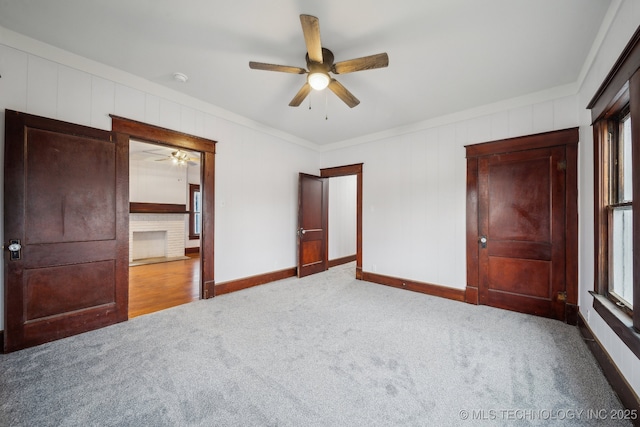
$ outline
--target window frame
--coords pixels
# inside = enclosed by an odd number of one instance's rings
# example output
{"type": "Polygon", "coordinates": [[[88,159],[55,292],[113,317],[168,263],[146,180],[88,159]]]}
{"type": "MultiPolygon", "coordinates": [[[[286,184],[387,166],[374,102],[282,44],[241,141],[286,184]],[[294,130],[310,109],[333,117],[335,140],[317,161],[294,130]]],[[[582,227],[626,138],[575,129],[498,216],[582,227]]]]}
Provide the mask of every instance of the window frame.
{"type": "MultiPolygon", "coordinates": [[[[634,200],[628,201],[623,198],[624,191],[621,182],[624,178],[622,175],[624,166],[621,162],[622,156],[621,138],[623,134],[623,121],[628,118],[632,121],[629,104],[621,106],[617,105],[607,114],[608,118],[604,118],[608,131],[604,140],[599,142],[603,155],[603,162],[599,165],[603,181],[604,191],[602,202],[606,217],[606,228],[602,231],[605,235],[599,248],[606,260],[606,269],[600,277],[598,287],[600,295],[604,295],[624,313],[633,318],[633,309],[621,297],[611,290],[611,283],[613,279],[613,273],[611,267],[613,263],[613,256],[611,248],[613,247],[613,217],[615,211],[632,208],[634,200]]],[[[621,97],[624,101],[629,100],[628,85],[621,97]]],[[[634,295],[638,291],[634,288],[634,295]]]]}
{"type": "Polygon", "coordinates": [[[200,184],[189,184],[189,240],[195,240],[200,239],[200,233],[196,233],[196,226],[197,222],[196,218],[196,214],[202,214],[202,208],[198,211],[194,211],[195,193],[200,193],[200,196],[202,199],[202,195],[200,192],[200,184]]]}
{"type": "MultiPolygon", "coordinates": [[[[640,200],[640,26],[623,51],[621,55],[587,107],[591,110],[594,142],[594,293],[593,307],[636,356],[640,356],[640,233],[636,231],[632,235],[633,302],[634,311],[625,310],[616,304],[614,299],[610,300],[608,291],[609,275],[609,234],[612,209],[608,206],[619,207],[629,204],[616,199],[613,203],[609,203],[617,195],[610,192],[611,186],[618,183],[612,182],[609,173],[613,163],[609,136],[612,132],[615,138],[620,131],[618,125],[622,117],[628,112],[631,118],[632,152],[631,166],[632,178],[632,200],[640,200]]],[[[640,209],[634,209],[632,215],[633,230],[640,230],[640,209]]]]}

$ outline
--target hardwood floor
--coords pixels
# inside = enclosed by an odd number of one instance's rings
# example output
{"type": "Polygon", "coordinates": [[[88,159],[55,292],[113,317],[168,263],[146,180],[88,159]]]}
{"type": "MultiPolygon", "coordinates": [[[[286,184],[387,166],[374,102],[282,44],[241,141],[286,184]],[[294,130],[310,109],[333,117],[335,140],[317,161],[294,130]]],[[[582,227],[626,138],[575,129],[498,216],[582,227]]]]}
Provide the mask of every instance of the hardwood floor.
{"type": "Polygon", "coordinates": [[[162,263],[135,266],[129,267],[129,318],[135,317],[198,300],[200,296],[200,258],[197,256],[189,259],[162,263]]]}

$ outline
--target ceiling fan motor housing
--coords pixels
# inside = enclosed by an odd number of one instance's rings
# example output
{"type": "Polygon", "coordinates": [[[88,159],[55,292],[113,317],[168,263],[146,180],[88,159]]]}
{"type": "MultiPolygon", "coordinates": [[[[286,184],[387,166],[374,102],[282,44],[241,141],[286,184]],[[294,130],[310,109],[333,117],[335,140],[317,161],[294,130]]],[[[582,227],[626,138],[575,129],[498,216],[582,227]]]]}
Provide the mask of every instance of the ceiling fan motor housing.
{"type": "Polygon", "coordinates": [[[334,56],[332,52],[328,49],[322,47],[323,62],[321,63],[310,61],[308,53],[305,56],[308,69],[310,73],[317,72],[328,72],[332,70],[334,60],[334,56]]]}

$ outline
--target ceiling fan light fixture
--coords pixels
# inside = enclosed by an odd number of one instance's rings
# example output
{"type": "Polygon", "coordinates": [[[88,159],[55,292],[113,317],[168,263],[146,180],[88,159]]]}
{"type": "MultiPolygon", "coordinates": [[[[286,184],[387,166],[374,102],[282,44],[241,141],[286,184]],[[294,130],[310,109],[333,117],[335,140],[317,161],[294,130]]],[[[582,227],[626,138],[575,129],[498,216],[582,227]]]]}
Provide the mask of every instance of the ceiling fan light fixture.
{"type": "Polygon", "coordinates": [[[325,89],[329,85],[330,81],[330,77],[326,73],[320,72],[313,72],[308,75],[308,82],[310,86],[314,89],[319,91],[325,89]]]}
{"type": "Polygon", "coordinates": [[[171,154],[172,162],[175,164],[181,165],[185,165],[186,164],[189,157],[188,153],[187,153],[183,151],[180,150],[176,151],[171,154]]]}
{"type": "Polygon", "coordinates": [[[286,66],[274,64],[250,61],[248,66],[253,69],[299,74],[307,74],[307,80],[288,104],[292,107],[298,107],[304,99],[308,96],[312,89],[320,91],[328,87],[340,99],[351,108],[356,106],[361,102],[334,78],[330,77],[330,73],[337,74],[342,74],[387,67],[389,63],[388,53],[381,53],[334,63],[334,56],[332,52],[321,45],[319,22],[317,17],[301,13],[300,20],[307,50],[305,57],[307,69],[295,66],[286,66]]]}

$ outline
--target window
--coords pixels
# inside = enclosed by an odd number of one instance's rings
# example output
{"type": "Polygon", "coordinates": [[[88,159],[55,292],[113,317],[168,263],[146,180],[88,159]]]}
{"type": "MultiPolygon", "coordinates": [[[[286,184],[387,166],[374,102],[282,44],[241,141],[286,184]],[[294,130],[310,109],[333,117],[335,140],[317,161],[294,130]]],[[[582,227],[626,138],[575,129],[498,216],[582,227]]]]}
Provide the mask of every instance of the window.
{"type": "Polygon", "coordinates": [[[608,214],[607,244],[608,248],[608,277],[606,283],[606,293],[611,300],[624,311],[631,315],[633,308],[633,273],[632,256],[633,252],[632,229],[632,195],[631,118],[628,107],[623,108],[621,113],[608,121],[609,129],[604,150],[608,155],[604,173],[607,177],[608,189],[606,196],[606,207],[608,214]]]}
{"type": "Polygon", "coordinates": [[[591,110],[594,136],[594,214],[595,283],[593,308],[636,356],[640,356],[640,208],[633,209],[633,200],[640,198],[640,26],[587,107],[591,110]]]}
{"type": "Polygon", "coordinates": [[[189,184],[190,203],[189,218],[189,239],[199,239],[201,231],[201,216],[202,218],[201,208],[202,202],[201,197],[200,186],[196,184],[189,184]]]}

